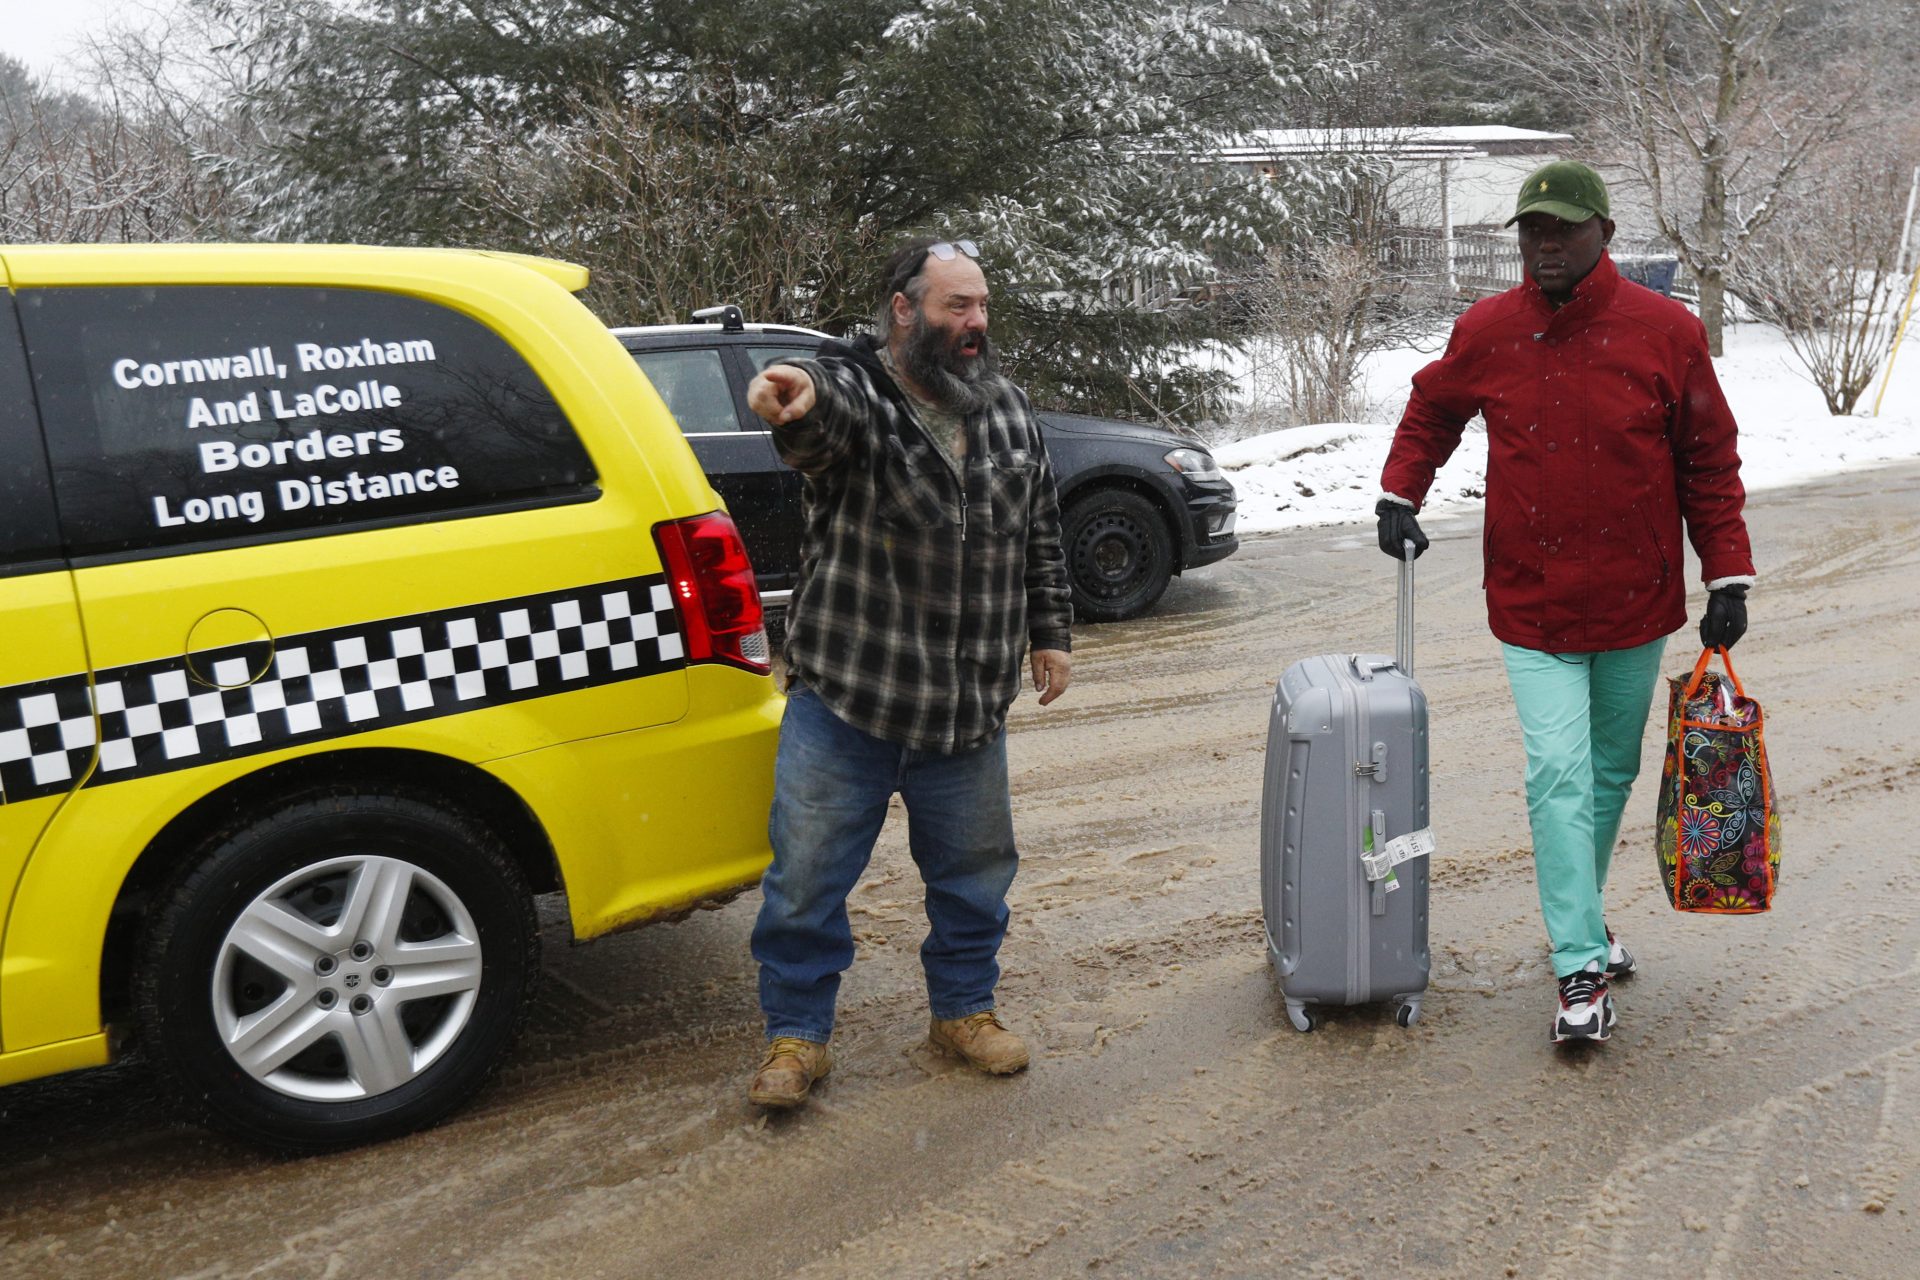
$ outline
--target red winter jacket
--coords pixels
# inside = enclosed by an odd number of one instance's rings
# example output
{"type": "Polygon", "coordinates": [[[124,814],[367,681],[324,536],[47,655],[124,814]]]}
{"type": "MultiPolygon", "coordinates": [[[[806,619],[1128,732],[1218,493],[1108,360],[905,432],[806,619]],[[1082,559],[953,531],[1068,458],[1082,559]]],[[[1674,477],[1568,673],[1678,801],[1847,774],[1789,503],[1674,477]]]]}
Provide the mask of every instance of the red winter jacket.
{"type": "Polygon", "coordinates": [[[1717,382],[1700,321],[1682,305],[1622,278],[1605,252],[1565,305],[1555,311],[1534,282],[1479,302],[1458,319],[1444,355],[1415,375],[1413,396],[1398,427],[1382,477],[1383,490],[1419,506],[1472,416],[1484,413],[1489,440],[1484,551],[1490,630],[1506,643],[1548,652],[1588,652],[1629,648],[1669,634],[1686,622],[1681,533],[1683,519],[1707,581],[1753,575],[1734,422],[1717,382]]]}

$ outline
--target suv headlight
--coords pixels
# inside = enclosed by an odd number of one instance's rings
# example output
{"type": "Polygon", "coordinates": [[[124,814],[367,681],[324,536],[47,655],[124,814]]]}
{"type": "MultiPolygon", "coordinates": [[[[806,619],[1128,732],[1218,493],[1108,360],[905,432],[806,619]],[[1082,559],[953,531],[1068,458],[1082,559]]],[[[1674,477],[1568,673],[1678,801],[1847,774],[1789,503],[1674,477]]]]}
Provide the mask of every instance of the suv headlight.
{"type": "Polygon", "coordinates": [[[1199,449],[1177,448],[1164,455],[1164,461],[1171,468],[1191,480],[1217,480],[1223,476],[1213,455],[1199,449]]]}

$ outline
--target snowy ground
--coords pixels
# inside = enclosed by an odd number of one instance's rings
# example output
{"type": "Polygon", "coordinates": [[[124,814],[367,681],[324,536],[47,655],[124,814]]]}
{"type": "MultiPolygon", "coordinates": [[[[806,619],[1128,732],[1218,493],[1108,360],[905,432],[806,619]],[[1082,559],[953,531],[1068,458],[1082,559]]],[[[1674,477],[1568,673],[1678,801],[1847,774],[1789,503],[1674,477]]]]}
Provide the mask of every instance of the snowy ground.
{"type": "MultiPolygon", "coordinates": [[[[1654,854],[1655,790],[1665,735],[1649,731],[1606,907],[1639,959],[1608,1045],[1557,1052],[1545,1034],[1555,991],[1530,858],[1522,745],[1482,598],[1475,522],[1463,519],[1422,559],[1419,663],[1431,711],[1431,983],[1419,1025],[1401,1029],[1386,1006],[1333,1011],[1311,1036],[1289,1027],[1270,975],[1260,907],[1260,809],[1274,681],[1294,657],[1391,643],[1393,574],[1363,525],[1277,531],[1176,582],[1147,617],[1075,629],[1073,688],[1053,705],[1013,704],[1006,751],[1020,850],[998,1005],[1034,1053],[1028,1072],[997,1080],[968,1071],[925,1046],[924,891],[896,811],[847,906],[858,957],[841,986],[833,1071],[799,1115],[758,1114],[744,1095],[763,1043],[750,941],[759,895],[673,923],[573,947],[563,902],[545,899],[545,982],[515,1055],[494,1085],[437,1129],[361,1150],[283,1161],[168,1122],[151,1074],[137,1060],[0,1089],[0,1279],[575,1280],[1489,1280],[1896,1280],[1920,1278],[1920,1041],[1913,1014],[1920,931],[1909,826],[1920,777],[1920,673],[1908,640],[1920,600],[1920,464],[1783,490],[1748,512],[1763,583],[1737,669],[1764,706],[1788,849],[1777,909],[1755,918],[1685,917],[1667,907],[1654,854]]],[[[1682,631],[1663,665],[1681,674],[1692,657],[1682,631]]]]}
{"type": "MultiPolygon", "coordinates": [[[[1920,457],[1920,321],[1916,321],[1898,358],[1879,417],[1833,417],[1776,329],[1750,324],[1730,327],[1717,372],[1739,425],[1743,480],[1750,491],[1779,487],[1828,474],[1920,457]]],[[[1372,519],[1380,472],[1414,372],[1436,357],[1443,340],[1437,335],[1423,350],[1405,349],[1381,353],[1363,371],[1373,423],[1309,425],[1261,435],[1219,447],[1215,453],[1240,495],[1239,530],[1243,533],[1372,519]]],[[[1423,519],[1477,511],[1483,495],[1487,443],[1482,423],[1474,423],[1436,482],[1422,514],[1423,519]]],[[[1878,377],[1862,401],[1861,413],[1869,412],[1881,386],[1878,377]]]]}

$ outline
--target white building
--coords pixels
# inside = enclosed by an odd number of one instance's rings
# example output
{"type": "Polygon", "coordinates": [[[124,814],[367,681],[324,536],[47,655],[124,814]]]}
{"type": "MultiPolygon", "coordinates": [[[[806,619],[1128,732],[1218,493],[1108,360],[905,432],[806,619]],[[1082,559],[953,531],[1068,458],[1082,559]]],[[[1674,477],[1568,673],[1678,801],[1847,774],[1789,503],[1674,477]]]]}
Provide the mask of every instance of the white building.
{"type": "Polygon", "coordinates": [[[1564,157],[1572,135],[1495,125],[1363,129],[1282,129],[1254,131],[1221,151],[1228,163],[1273,175],[1282,162],[1317,155],[1379,159],[1391,175],[1387,185],[1390,205],[1404,225],[1497,230],[1512,213],[1516,194],[1525,175],[1541,165],[1564,157]]]}
{"type": "Polygon", "coordinates": [[[1373,215],[1385,223],[1376,227],[1389,258],[1449,295],[1472,296],[1509,287],[1519,282],[1519,263],[1512,230],[1504,228],[1525,177],[1539,166],[1566,157],[1572,135],[1496,125],[1430,127],[1261,130],[1239,138],[1218,153],[1228,164],[1279,178],[1288,167],[1317,156],[1362,161],[1372,172],[1373,215]]]}

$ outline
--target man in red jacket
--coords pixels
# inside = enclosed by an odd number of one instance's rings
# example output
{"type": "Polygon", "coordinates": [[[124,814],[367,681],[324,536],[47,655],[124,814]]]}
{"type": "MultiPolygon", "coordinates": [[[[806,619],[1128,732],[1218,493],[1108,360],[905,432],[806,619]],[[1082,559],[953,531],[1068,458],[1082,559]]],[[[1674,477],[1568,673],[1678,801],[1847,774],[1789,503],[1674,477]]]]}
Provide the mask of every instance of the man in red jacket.
{"type": "Polygon", "coordinates": [[[1514,214],[1525,277],[1521,286],[1475,304],[1456,322],[1445,355],[1420,371],[1385,465],[1378,511],[1380,547],[1396,558],[1428,546],[1414,515],[1471,418],[1484,414],[1489,441],[1483,581],[1493,634],[1501,641],[1528,757],[1527,790],[1538,887],[1559,988],[1552,1041],[1606,1040],[1617,1018],[1607,980],[1631,972],[1635,961],[1605,925],[1602,896],[1624,805],[1634,779],[1666,636],[1686,623],[1682,525],[1697,554],[1709,595],[1701,630],[1702,644],[1731,646],[1746,629],[1745,596],[1753,577],[1734,422],[1717,382],[1700,321],[1682,305],[1622,278],[1605,249],[1615,230],[1603,181],[1585,164],[1555,161],[1527,177],[1514,214]]]}

